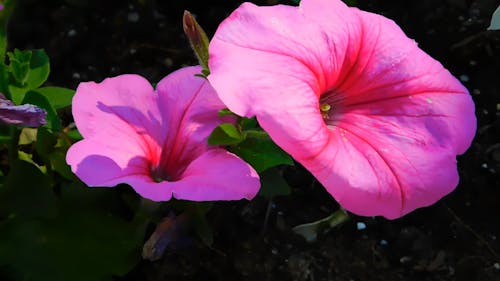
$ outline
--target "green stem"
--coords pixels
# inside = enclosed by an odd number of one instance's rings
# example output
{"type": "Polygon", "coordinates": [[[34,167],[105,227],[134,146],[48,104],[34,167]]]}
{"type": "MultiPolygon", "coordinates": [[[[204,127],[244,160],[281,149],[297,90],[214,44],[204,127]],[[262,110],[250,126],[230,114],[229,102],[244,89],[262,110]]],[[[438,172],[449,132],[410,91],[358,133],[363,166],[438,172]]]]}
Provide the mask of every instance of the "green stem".
{"type": "Polygon", "coordinates": [[[19,132],[18,128],[16,126],[10,125],[9,128],[10,138],[8,150],[9,162],[11,164],[15,162],[18,158],[18,150],[19,132]]]}

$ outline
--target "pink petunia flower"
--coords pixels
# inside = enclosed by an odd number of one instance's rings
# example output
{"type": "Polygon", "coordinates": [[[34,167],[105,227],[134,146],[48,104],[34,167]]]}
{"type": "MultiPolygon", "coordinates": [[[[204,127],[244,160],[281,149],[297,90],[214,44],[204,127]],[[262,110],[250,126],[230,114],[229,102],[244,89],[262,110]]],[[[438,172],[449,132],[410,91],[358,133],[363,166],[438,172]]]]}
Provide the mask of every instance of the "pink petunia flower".
{"type": "Polygon", "coordinates": [[[245,162],[233,154],[221,148],[207,146],[207,139],[212,130],[223,121],[218,116],[218,111],[224,107],[209,83],[194,75],[201,71],[201,67],[189,67],[174,72],[160,81],[155,91],[148,81],[137,75],[124,75],[107,79],[100,83],[89,82],[80,84],[73,100],[73,115],[77,126],[84,139],[74,144],[68,151],[66,160],[76,175],[89,186],[114,186],[120,183],[126,183],[133,187],[142,197],[157,201],[165,201],[173,198],[197,201],[251,199],[256,195],[260,184],[257,173],[245,162]]]}
{"type": "Polygon", "coordinates": [[[368,216],[381,215],[391,219],[399,217],[417,208],[432,204],[454,189],[459,182],[455,156],[464,152],[470,145],[476,130],[474,105],[466,89],[438,62],[418,48],[414,40],[408,38],[394,22],[382,16],[350,8],[338,0],[303,0],[299,7],[280,5],[268,7],[260,7],[245,2],[220,25],[209,47],[209,66],[212,73],[208,78],[223,102],[234,112],[243,116],[255,116],[274,141],[311,172],[343,207],[356,214],[368,216]]]}

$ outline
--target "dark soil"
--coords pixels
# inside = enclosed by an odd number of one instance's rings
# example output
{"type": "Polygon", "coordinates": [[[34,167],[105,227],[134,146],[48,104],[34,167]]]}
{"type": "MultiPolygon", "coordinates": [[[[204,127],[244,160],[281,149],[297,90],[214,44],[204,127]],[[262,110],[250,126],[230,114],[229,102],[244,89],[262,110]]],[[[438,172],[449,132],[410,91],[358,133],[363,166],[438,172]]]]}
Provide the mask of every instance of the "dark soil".
{"type": "MultiPolygon", "coordinates": [[[[478,130],[474,143],[465,155],[458,158],[461,182],[455,191],[431,207],[420,209],[400,219],[391,221],[380,218],[352,217],[347,223],[319,236],[316,242],[309,244],[291,231],[291,227],[325,217],[339,208],[331,196],[300,166],[285,170],[286,179],[293,188],[292,196],[276,198],[272,204],[270,219],[265,231],[261,234],[268,202],[262,197],[250,202],[217,203],[208,215],[216,235],[212,249],[201,243],[192,243],[186,247],[168,249],[163,259],[156,262],[143,261],[128,275],[117,280],[305,280],[478,280],[487,281],[500,280],[500,111],[500,32],[486,32],[492,12],[500,3],[493,0],[422,0],[416,1],[375,0],[360,1],[359,8],[382,14],[396,21],[408,35],[416,40],[421,48],[440,61],[467,86],[477,104],[478,130]],[[357,222],[366,223],[366,230],[357,230],[357,222]]],[[[87,0],[45,1],[25,0],[16,12],[10,26],[10,45],[21,49],[44,48],[51,59],[50,84],[74,88],[82,81],[97,80],[124,73],[138,73],[155,82],[181,66],[196,64],[182,31],[181,18],[184,9],[192,11],[211,36],[218,24],[241,2],[222,0],[200,1],[107,1],[87,0]]],[[[265,5],[267,1],[253,1],[265,5]]]]}

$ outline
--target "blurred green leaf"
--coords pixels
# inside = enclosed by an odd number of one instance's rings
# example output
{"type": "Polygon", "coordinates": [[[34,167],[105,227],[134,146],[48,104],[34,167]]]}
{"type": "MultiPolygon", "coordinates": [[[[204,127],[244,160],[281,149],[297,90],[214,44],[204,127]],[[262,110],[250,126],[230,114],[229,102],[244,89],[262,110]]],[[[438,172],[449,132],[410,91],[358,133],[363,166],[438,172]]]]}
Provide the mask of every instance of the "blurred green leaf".
{"type": "Polygon", "coordinates": [[[0,216],[8,216],[34,218],[45,218],[54,216],[56,212],[55,205],[55,200],[49,180],[36,166],[25,161],[20,160],[16,160],[12,165],[4,185],[0,190],[0,216]]]}
{"type": "Polygon", "coordinates": [[[206,216],[208,212],[212,207],[214,203],[208,202],[189,202],[192,204],[192,208],[190,208],[190,219],[195,231],[198,236],[206,246],[211,247],[213,244],[213,233],[212,228],[208,222],[206,216]]]}
{"type": "Polygon", "coordinates": [[[77,129],[73,129],[69,131],[68,130],[67,134],[69,138],[70,138],[74,141],[78,141],[83,139],[83,137],[79,132],[77,129]]]}
{"type": "Polygon", "coordinates": [[[349,218],[348,214],[342,209],[339,209],[327,217],[310,223],[303,224],[296,226],[292,229],[295,233],[302,236],[308,242],[312,242],[316,241],[317,235],[321,232],[327,231],[335,227],[340,225],[348,220],[349,218]]]}
{"type": "Polygon", "coordinates": [[[30,70],[30,64],[33,53],[29,50],[23,51],[16,49],[12,52],[6,52],[9,59],[9,70],[13,76],[15,80],[22,86],[26,85],[28,77],[30,70]]]}
{"type": "MultiPolygon", "coordinates": [[[[7,30],[7,23],[14,6],[15,1],[13,0],[6,0],[2,1],[3,6],[4,6],[2,11],[0,11],[0,64],[3,64],[5,60],[5,55],[7,43],[6,28],[7,30]]],[[[3,82],[0,77],[0,90],[4,91],[1,87],[1,82],[3,82]]]]}
{"type": "Polygon", "coordinates": [[[244,140],[244,136],[241,133],[233,124],[229,123],[224,123],[216,127],[211,134],[208,139],[208,143],[211,145],[228,145],[235,144],[239,143],[244,140]]]}
{"type": "Polygon", "coordinates": [[[66,161],[66,157],[65,153],[59,151],[55,151],[57,152],[54,152],[49,155],[49,159],[52,169],[68,180],[76,181],[77,179],[75,175],[73,173],[70,166],[68,165],[66,161]]]}
{"type": "Polygon", "coordinates": [[[37,130],[37,134],[36,145],[35,145],[37,153],[38,153],[46,163],[49,159],[49,155],[54,151],[54,147],[57,142],[57,137],[52,134],[47,128],[41,127],[37,130]]]}
{"type": "Polygon", "coordinates": [[[75,91],[70,89],[59,87],[43,87],[35,90],[47,98],[49,102],[55,110],[59,110],[60,109],[71,105],[72,99],[75,93],[75,91]]]}
{"type": "Polygon", "coordinates": [[[27,92],[21,104],[32,104],[44,109],[47,113],[47,127],[55,131],[60,131],[62,126],[59,118],[57,113],[48,100],[48,99],[36,90],[32,90],[27,92]]]}
{"type": "Polygon", "coordinates": [[[251,137],[249,136],[242,142],[235,146],[229,148],[229,150],[242,158],[252,166],[259,173],[267,169],[280,165],[293,165],[293,159],[273,142],[269,137],[251,137]]]}
{"type": "Polygon", "coordinates": [[[61,191],[61,198],[58,202],[58,215],[55,219],[37,220],[27,220],[11,219],[0,225],[0,266],[4,265],[16,272],[19,280],[42,281],[94,281],[111,280],[111,276],[120,276],[126,274],[139,261],[141,244],[143,240],[146,222],[138,220],[126,221],[115,214],[110,206],[114,192],[103,189],[90,189],[74,184],[69,186],[64,186],[61,191]]]}
{"type": "Polygon", "coordinates": [[[279,170],[275,168],[272,168],[265,171],[260,174],[261,187],[258,194],[269,199],[270,199],[276,196],[288,196],[291,192],[291,188],[281,174],[279,170]]]}

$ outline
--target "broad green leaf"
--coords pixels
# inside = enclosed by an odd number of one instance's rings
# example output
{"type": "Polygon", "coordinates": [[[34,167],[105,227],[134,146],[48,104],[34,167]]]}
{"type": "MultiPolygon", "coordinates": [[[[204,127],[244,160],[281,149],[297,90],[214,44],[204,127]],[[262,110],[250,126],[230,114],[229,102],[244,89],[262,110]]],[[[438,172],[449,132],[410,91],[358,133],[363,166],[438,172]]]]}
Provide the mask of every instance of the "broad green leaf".
{"type": "Polygon", "coordinates": [[[42,127],[38,129],[37,134],[36,145],[35,145],[37,153],[45,160],[43,161],[48,161],[49,157],[50,154],[54,151],[54,147],[57,142],[57,138],[46,128],[42,127]]]}
{"type": "Polygon", "coordinates": [[[18,105],[22,103],[23,99],[24,99],[26,94],[29,90],[28,88],[23,88],[15,86],[16,85],[9,84],[8,86],[8,90],[11,95],[11,98],[14,104],[18,105]]]}
{"type": "Polygon", "coordinates": [[[71,105],[72,99],[76,91],[70,89],[59,87],[43,87],[35,90],[47,98],[49,102],[55,110],[60,110],[58,109],[64,108],[71,105]]]}
{"type": "Polygon", "coordinates": [[[211,134],[208,139],[208,143],[211,145],[230,145],[239,143],[243,141],[245,137],[241,133],[233,124],[229,123],[224,123],[216,127],[211,134]]]}
{"type": "Polygon", "coordinates": [[[74,141],[78,141],[83,139],[83,137],[79,132],[77,129],[73,129],[69,131],[68,130],[67,134],[69,138],[70,138],[74,141]]]}
{"type": "Polygon", "coordinates": [[[29,89],[35,89],[42,85],[47,79],[49,75],[50,71],[50,66],[49,59],[44,50],[32,50],[33,53],[31,59],[30,65],[30,69],[27,81],[27,85],[29,89]]]}
{"type": "Polygon", "coordinates": [[[21,145],[28,145],[36,141],[37,131],[39,129],[35,128],[23,128],[21,131],[18,144],[21,145]]]}
{"type": "Polygon", "coordinates": [[[36,166],[25,161],[20,160],[16,160],[12,165],[3,188],[0,188],[0,216],[20,217],[31,218],[45,218],[54,216],[56,212],[55,205],[55,200],[49,180],[36,166]]]}
{"type": "Polygon", "coordinates": [[[35,90],[27,92],[21,104],[32,104],[44,109],[47,113],[47,127],[55,131],[61,131],[61,122],[54,108],[52,107],[47,98],[40,93],[35,90]]]}
{"type": "Polygon", "coordinates": [[[258,124],[258,123],[255,117],[253,118],[247,118],[241,117],[239,121],[239,123],[243,130],[251,130],[257,128],[258,124]]]}
{"type": "Polygon", "coordinates": [[[39,169],[43,174],[46,174],[47,170],[46,166],[45,165],[41,165],[37,163],[33,160],[33,155],[20,150],[18,151],[17,152],[17,157],[18,159],[29,163],[33,165],[39,169]]]}
{"type": "Polygon", "coordinates": [[[144,235],[146,221],[135,220],[127,221],[118,216],[110,205],[114,201],[112,197],[118,198],[114,191],[103,189],[90,189],[75,185],[62,187],[58,208],[58,215],[55,219],[23,220],[13,218],[0,226],[0,266],[5,266],[18,274],[18,280],[43,281],[93,281],[112,280],[111,276],[121,276],[130,271],[140,258],[140,250],[144,235]]]}
{"type": "Polygon", "coordinates": [[[293,161],[291,157],[274,143],[269,137],[251,137],[249,136],[242,142],[235,146],[230,147],[230,151],[238,155],[251,165],[259,173],[267,169],[280,165],[293,165],[293,161]]]}
{"type": "Polygon", "coordinates": [[[68,180],[76,181],[77,180],[76,176],[72,173],[71,167],[67,164],[66,159],[66,154],[60,151],[55,151],[49,155],[49,159],[52,169],[68,180]]]}
{"type": "Polygon", "coordinates": [[[286,181],[280,173],[278,169],[274,168],[270,168],[260,174],[261,186],[259,191],[259,195],[263,196],[269,199],[278,196],[285,196],[290,195],[291,191],[290,187],[286,181]]]}

